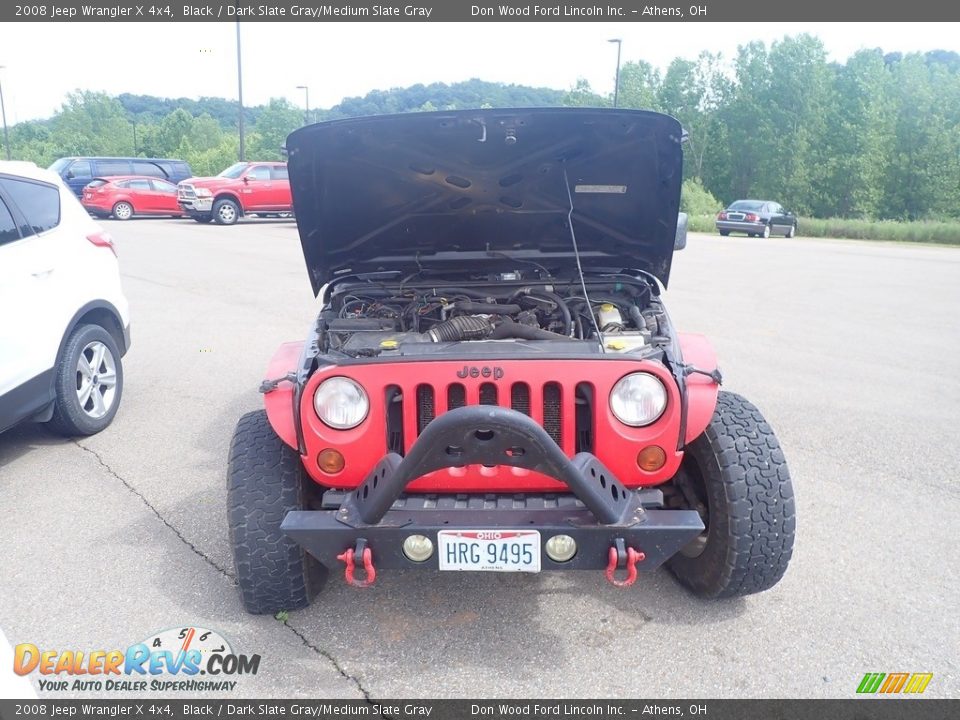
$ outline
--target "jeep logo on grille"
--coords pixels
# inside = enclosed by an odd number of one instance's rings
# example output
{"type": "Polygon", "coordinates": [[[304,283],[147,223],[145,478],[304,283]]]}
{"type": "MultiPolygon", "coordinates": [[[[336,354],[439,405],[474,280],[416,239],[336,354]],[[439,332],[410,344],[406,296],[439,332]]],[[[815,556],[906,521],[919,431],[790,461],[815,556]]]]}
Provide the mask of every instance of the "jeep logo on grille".
{"type": "Polygon", "coordinates": [[[487,378],[500,379],[504,377],[504,371],[501,367],[495,366],[494,367],[484,366],[480,367],[476,366],[466,366],[456,372],[457,376],[461,378],[465,378],[469,377],[473,378],[482,377],[487,378]]]}

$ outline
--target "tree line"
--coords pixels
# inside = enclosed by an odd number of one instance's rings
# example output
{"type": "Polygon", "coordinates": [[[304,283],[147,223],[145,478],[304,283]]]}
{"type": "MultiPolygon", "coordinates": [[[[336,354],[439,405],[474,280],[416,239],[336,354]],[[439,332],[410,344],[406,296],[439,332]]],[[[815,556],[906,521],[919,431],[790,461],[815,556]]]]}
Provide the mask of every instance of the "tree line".
{"type": "MultiPolygon", "coordinates": [[[[910,220],[960,218],[960,55],[946,50],[902,55],[875,49],[860,50],[843,63],[830,62],[819,38],[803,35],[741,46],[732,59],[704,51],[696,59],[676,58],[662,73],[642,59],[623,63],[617,103],[622,107],[660,110],[678,118],[690,135],[684,151],[686,185],[723,204],[745,196],[775,199],[799,214],[821,217],[910,220]]],[[[138,155],[185,158],[198,174],[216,173],[238,158],[238,103],[220,98],[166,99],[128,93],[115,97],[77,90],[51,119],[19,123],[10,130],[13,155],[45,166],[57,157],[71,155],[138,155]]],[[[267,105],[245,109],[247,158],[278,160],[287,134],[305,122],[374,114],[483,107],[611,106],[612,94],[597,93],[582,79],[565,91],[473,80],[448,85],[441,83],[375,91],[310,113],[284,99],[272,99],[267,105]]]]}

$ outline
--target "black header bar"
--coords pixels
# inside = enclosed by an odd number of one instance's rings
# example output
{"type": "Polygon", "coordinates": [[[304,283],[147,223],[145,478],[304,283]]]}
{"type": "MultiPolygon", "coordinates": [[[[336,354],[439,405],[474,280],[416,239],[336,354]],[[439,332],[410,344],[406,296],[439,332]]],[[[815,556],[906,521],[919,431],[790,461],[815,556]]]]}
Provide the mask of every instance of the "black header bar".
{"type": "Polygon", "coordinates": [[[215,22],[236,21],[277,22],[336,22],[340,21],[407,22],[563,22],[787,22],[802,21],[863,22],[960,21],[960,3],[940,0],[875,0],[868,2],[825,0],[804,0],[800,2],[761,0],[668,0],[664,2],[641,2],[634,0],[545,2],[536,3],[513,0],[421,0],[409,3],[356,1],[326,2],[319,0],[275,0],[244,2],[221,0],[167,2],[163,0],[28,0],[22,3],[0,3],[0,22],[215,22]]]}

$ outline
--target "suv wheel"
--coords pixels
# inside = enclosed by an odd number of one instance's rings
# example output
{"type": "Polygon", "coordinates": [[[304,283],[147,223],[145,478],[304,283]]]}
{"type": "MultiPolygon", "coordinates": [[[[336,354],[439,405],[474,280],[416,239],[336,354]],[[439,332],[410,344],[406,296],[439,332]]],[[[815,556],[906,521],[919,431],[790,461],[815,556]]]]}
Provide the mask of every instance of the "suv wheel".
{"type": "Polygon", "coordinates": [[[299,455],[279,439],[270,425],[265,410],[245,414],[237,424],[230,447],[227,472],[229,529],[238,583],[245,609],[252,614],[276,613],[282,610],[294,610],[306,607],[325,583],[327,569],[280,531],[280,524],[288,512],[306,508],[312,482],[304,473],[299,455]]]}
{"type": "Polygon", "coordinates": [[[700,597],[719,598],[745,595],[768,590],[782,578],[791,557],[796,523],[794,497],[787,465],[775,435],[757,408],[736,393],[720,392],[716,409],[707,430],[686,448],[684,462],[674,484],[683,507],[699,510],[706,527],[705,532],[668,561],[668,567],[682,584],[700,597]]]}
{"type": "Polygon", "coordinates": [[[120,353],[112,336],[99,325],[81,325],[72,332],[66,343],[60,363],[56,370],[55,383],[56,396],[53,416],[48,424],[56,432],[65,436],[92,435],[105,429],[112,422],[120,403],[123,386],[123,374],[120,353]]]}
{"type": "Polygon", "coordinates": [[[234,201],[224,198],[215,202],[212,208],[213,216],[216,223],[222,225],[235,225],[239,218],[240,212],[238,205],[234,201]]]}

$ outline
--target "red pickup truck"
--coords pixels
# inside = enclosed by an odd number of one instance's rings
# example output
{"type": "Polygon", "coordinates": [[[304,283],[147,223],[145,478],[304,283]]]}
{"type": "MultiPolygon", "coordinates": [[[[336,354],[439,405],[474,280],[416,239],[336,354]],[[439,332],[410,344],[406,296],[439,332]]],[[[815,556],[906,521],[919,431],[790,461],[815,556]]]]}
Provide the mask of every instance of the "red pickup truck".
{"type": "Polygon", "coordinates": [[[237,162],[215,177],[195,177],[179,183],[177,197],[178,203],[183,212],[198,222],[206,223],[212,220],[221,225],[233,225],[244,215],[255,214],[260,216],[272,214],[292,213],[292,199],[286,164],[281,162],[237,162]]]}

